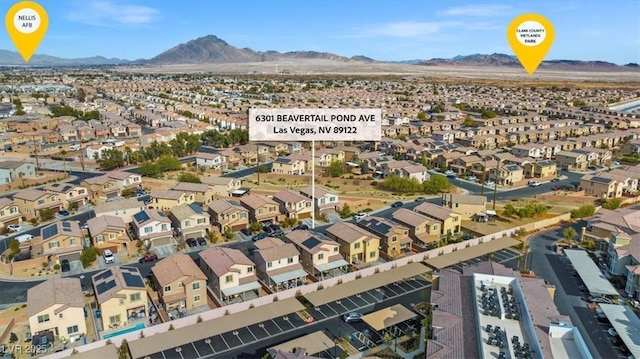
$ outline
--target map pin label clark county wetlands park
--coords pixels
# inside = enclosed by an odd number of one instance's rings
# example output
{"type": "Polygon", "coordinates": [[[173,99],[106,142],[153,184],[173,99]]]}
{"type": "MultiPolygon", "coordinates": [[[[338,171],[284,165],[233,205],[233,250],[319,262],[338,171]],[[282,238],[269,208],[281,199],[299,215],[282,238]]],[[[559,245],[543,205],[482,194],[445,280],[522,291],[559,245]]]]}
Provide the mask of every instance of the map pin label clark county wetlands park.
{"type": "Polygon", "coordinates": [[[28,62],[38,47],[45,35],[48,27],[48,17],[44,8],[35,2],[28,1],[25,1],[14,4],[9,10],[6,15],[5,22],[6,28],[12,40],[18,51],[26,62],[28,62]]]}
{"type": "Polygon", "coordinates": [[[524,14],[515,18],[510,24],[507,30],[507,38],[512,49],[520,62],[524,68],[530,75],[533,74],[545,57],[552,46],[555,36],[554,29],[550,21],[543,16],[536,14],[524,14]]]}

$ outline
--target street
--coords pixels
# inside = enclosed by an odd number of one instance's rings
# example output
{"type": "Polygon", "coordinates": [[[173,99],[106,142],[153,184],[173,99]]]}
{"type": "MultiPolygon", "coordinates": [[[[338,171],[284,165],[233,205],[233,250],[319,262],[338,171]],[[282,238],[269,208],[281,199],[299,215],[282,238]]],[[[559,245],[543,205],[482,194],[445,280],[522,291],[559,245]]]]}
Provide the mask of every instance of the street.
{"type": "MultiPolygon", "coordinates": [[[[543,278],[556,287],[554,300],[561,314],[569,316],[572,322],[580,331],[590,351],[594,357],[607,358],[619,358],[619,353],[612,345],[606,332],[607,327],[597,321],[595,313],[586,307],[586,302],[582,300],[576,279],[571,276],[571,271],[567,266],[567,262],[563,256],[555,253],[554,248],[554,242],[562,238],[562,232],[565,227],[556,229],[532,236],[528,241],[530,246],[528,260],[528,267],[535,272],[536,276],[543,278]]],[[[582,227],[586,225],[586,220],[571,225],[579,234],[582,227]]]]}

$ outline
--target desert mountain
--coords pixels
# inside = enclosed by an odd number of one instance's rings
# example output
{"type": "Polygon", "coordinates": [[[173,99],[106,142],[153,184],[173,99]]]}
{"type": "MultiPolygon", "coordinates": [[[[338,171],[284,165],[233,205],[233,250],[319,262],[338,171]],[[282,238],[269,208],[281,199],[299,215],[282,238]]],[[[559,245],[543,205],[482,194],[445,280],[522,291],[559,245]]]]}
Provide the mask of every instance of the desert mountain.
{"type": "MultiPolygon", "coordinates": [[[[35,54],[26,65],[33,66],[83,66],[114,65],[128,63],[128,60],[113,58],[109,59],[101,56],[97,56],[86,58],[79,58],[73,59],[61,58],[47,55],[35,54]]],[[[25,63],[21,55],[16,52],[5,50],[0,50],[0,66],[24,66],[25,63]]]]}
{"type": "MultiPolygon", "coordinates": [[[[503,54],[495,53],[490,55],[486,54],[459,55],[449,59],[437,58],[419,62],[418,65],[427,66],[441,66],[445,65],[464,66],[511,67],[517,67],[521,66],[519,62],[515,56],[503,54]]],[[[618,70],[634,68],[633,64],[629,64],[622,66],[617,65],[613,63],[602,61],[559,60],[546,60],[540,66],[540,68],[563,70],[618,70]]]]}

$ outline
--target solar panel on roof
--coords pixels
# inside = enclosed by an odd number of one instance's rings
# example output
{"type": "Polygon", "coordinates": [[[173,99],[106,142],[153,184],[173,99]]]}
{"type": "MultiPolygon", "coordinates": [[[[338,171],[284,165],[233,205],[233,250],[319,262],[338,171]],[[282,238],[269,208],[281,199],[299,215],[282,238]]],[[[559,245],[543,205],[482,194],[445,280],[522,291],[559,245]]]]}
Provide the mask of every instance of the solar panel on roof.
{"type": "Polygon", "coordinates": [[[150,219],[149,215],[144,211],[141,211],[133,216],[135,220],[139,223],[145,222],[146,221],[150,219]]]}
{"type": "Polygon", "coordinates": [[[71,227],[71,223],[67,221],[63,221],[62,224],[63,228],[64,227],[70,228],[71,227]]]}
{"type": "Polygon", "coordinates": [[[56,223],[42,229],[42,235],[43,239],[47,239],[52,237],[58,234],[58,228],[56,223]]]}
{"type": "Polygon", "coordinates": [[[303,245],[308,248],[311,249],[320,244],[320,240],[314,237],[311,237],[302,242],[302,246],[303,245]]]}
{"type": "Polygon", "coordinates": [[[99,295],[115,287],[116,285],[115,280],[111,280],[111,281],[103,283],[98,284],[96,287],[97,294],[99,295]]]}
{"type": "Polygon", "coordinates": [[[199,213],[203,213],[203,210],[201,206],[194,204],[189,204],[188,206],[196,213],[201,214],[199,213]]]}
{"type": "Polygon", "coordinates": [[[94,279],[95,281],[102,280],[103,280],[112,276],[112,272],[111,269],[109,269],[95,276],[94,279]]]}
{"type": "Polygon", "coordinates": [[[159,211],[158,210],[158,215],[162,217],[166,217],[166,216],[163,212],[159,211]]]}
{"type": "Polygon", "coordinates": [[[141,277],[138,275],[127,272],[123,272],[122,274],[125,282],[127,286],[132,287],[138,287],[142,288],[144,287],[144,283],[141,277]]]}

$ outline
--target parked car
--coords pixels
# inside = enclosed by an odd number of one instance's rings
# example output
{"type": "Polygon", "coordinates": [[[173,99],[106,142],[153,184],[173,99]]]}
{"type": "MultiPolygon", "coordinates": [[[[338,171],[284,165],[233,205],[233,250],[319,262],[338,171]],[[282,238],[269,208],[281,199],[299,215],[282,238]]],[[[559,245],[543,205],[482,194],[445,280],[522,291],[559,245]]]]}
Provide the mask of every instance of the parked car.
{"type": "Polygon", "coordinates": [[[206,246],[207,244],[207,242],[205,238],[203,237],[197,237],[196,239],[197,243],[201,246],[206,246]]]}
{"type": "Polygon", "coordinates": [[[105,263],[106,264],[115,263],[115,257],[110,249],[105,249],[103,252],[103,256],[105,263]]]}
{"type": "Polygon", "coordinates": [[[495,185],[495,182],[491,181],[486,181],[485,183],[485,187],[486,186],[490,187],[495,185]]]}
{"type": "Polygon", "coordinates": [[[613,301],[610,299],[602,297],[594,297],[590,298],[590,301],[596,303],[613,304],[613,301]]]}
{"type": "Polygon", "coordinates": [[[144,263],[153,262],[157,260],[158,258],[159,257],[155,254],[152,254],[145,256],[139,259],[139,263],[144,263]]]}
{"type": "Polygon", "coordinates": [[[362,313],[352,312],[351,313],[345,314],[342,317],[342,319],[347,323],[355,322],[363,320],[362,319],[362,313]]]}
{"type": "Polygon", "coordinates": [[[471,181],[476,181],[477,179],[477,177],[473,175],[466,178],[468,179],[466,180],[471,181]]]}
{"type": "Polygon", "coordinates": [[[415,200],[415,202],[425,202],[426,200],[426,198],[424,197],[417,197],[415,200]]]}
{"type": "Polygon", "coordinates": [[[275,237],[280,237],[284,236],[285,233],[282,230],[278,229],[279,230],[274,230],[270,235],[270,236],[275,237]]]}
{"type": "Polygon", "coordinates": [[[529,184],[530,187],[537,187],[541,185],[541,183],[537,181],[530,181],[529,184]]]}
{"type": "Polygon", "coordinates": [[[403,206],[403,202],[399,201],[395,202],[391,205],[392,208],[396,208],[401,207],[403,206]]]}
{"type": "Polygon", "coordinates": [[[89,228],[88,223],[85,223],[81,225],[80,228],[83,229],[87,229],[89,228]]]}
{"type": "Polygon", "coordinates": [[[351,217],[355,220],[359,220],[367,216],[367,213],[361,212],[360,212],[356,214],[351,217]]]}
{"type": "Polygon", "coordinates": [[[15,224],[11,224],[7,226],[7,229],[11,232],[18,232],[22,231],[22,227],[19,225],[15,224]]]}
{"type": "Polygon", "coordinates": [[[185,240],[187,241],[186,242],[189,247],[195,247],[199,244],[197,244],[197,240],[194,238],[189,238],[185,240]]]}
{"type": "Polygon", "coordinates": [[[70,214],[68,210],[64,209],[62,211],[61,209],[58,213],[62,216],[69,216],[69,214],[70,214]]]}
{"type": "Polygon", "coordinates": [[[69,260],[65,259],[62,259],[60,263],[60,268],[61,272],[66,272],[70,271],[70,264],[69,260]]]}
{"type": "Polygon", "coordinates": [[[607,331],[608,335],[613,337],[614,336],[618,336],[618,334],[616,330],[612,327],[610,327],[607,331]]]}
{"type": "Polygon", "coordinates": [[[304,224],[301,224],[293,228],[293,230],[307,230],[309,229],[308,225],[304,224]]]}
{"type": "Polygon", "coordinates": [[[252,237],[252,241],[254,241],[254,242],[265,238],[269,236],[269,234],[265,232],[262,232],[252,237]]]}
{"type": "Polygon", "coordinates": [[[245,235],[250,236],[254,233],[253,232],[251,228],[244,228],[246,229],[242,229],[241,232],[242,233],[245,235]]]}
{"type": "Polygon", "coordinates": [[[550,181],[553,182],[559,182],[560,180],[560,178],[556,178],[558,177],[554,178],[550,181]]]}

